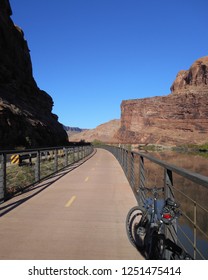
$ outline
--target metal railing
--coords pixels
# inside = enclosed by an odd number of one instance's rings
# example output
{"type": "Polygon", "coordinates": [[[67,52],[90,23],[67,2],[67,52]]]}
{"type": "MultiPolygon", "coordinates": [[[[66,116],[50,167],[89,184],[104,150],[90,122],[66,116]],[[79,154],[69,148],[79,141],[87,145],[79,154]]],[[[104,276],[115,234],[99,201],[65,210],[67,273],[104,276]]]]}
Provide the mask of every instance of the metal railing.
{"type": "Polygon", "coordinates": [[[89,155],[93,152],[93,147],[90,145],[84,145],[82,146],[54,147],[41,149],[19,150],[0,151],[0,203],[7,200],[13,196],[17,193],[23,191],[30,186],[35,184],[70,165],[75,163],[81,160],[89,155]]]}
{"type": "Polygon", "coordinates": [[[152,186],[156,184],[163,184],[164,188],[164,199],[169,197],[174,198],[179,201],[182,212],[182,216],[178,221],[177,226],[175,225],[170,229],[166,227],[166,233],[172,240],[176,242],[192,255],[193,259],[208,259],[208,211],[207,204],[202,205],[203,196],[208,197],[208,177],[198,174],[165,162],[155,158],[148,154],[137,152],[133,152],[120,147],[110,146],[103,146],[101,147],[109,151],[114,155],[121,165],[137,200],[139,205],[142,205],[144,201],[144,195],[140,188],[148,185],[152,186]]]}

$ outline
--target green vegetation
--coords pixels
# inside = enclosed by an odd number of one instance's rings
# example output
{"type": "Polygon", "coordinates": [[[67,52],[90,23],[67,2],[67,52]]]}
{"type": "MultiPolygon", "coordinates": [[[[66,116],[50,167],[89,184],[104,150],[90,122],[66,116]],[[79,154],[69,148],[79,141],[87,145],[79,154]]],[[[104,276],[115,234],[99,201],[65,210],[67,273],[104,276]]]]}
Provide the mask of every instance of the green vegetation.
{"type": "Polygon", "coordinates": [[[132,151],[132,145],[131,144],[127,144],[123,146],[125,147],[124,148],[129,151],[132,151]]]}
{"type": "Polygon", "coordinates": [[[144,145],[146,146],[142,145],[143,146],[139,145],[138,149],[139,147],[139,150],[143,149],[141,150],[153,151],[157,151],[158,150],[157,146],[152,144],[153,145],[144,145]]]}
{"type": "Polygon", "coordinates": [[[138,149],[141,150],[152,152],[158,152],[167,150],[180,153],[184,153],[192,155],[198,155],[205,158],[208,158],[208,143],[205,143],[200,145],[194,144],[186,144],[178,146],[166,146],[154,144],[142,145],[138,145],[138,149]]]}
{"type": "Polygon", "coordinates": [[[167,146],[155,144],[149,144],[147,145],[139,145],[138,148],[139,150],[154,151],[170,150],[174,149],[170,146],[167,146]]]}
{"type": "Polygon", "coordinates": [[[198,151],[201,152],[208,152],[208,143],[204,143],[206,144],[196,146],[196,149],[198,146],[198,151]]]}
{"type": "MultiPolygon", "coordinates": [[[[7,194],[8,196],[12,196],[17,192],[21,191],[28,186],[35,183],[35,158],[32,163],[31,165],[27,162],[20,166],[16,164],[10,164],[12,165],[7,166],[7,194]]],[[[46,157],[41,159],[40,168],[40,173],[41,179],[42,179],[52,174],[57,171],[56,170],[55,162],[54,158],[46,157]]],[[[62,170],[65,166],[65,159],[64,155],[58,155],[57,168],[57,170],[62,170]]],[[[68,157],[68,165],[72,163],[78,159],[78,153],[73,153],[75,154],[69,154],[68,157]]]]}
{"type": "Polygon", "coordinates": [[[107,144],[97,139],[94,139],[92,143],[93,146],[101,146],[107,144]]]}
{"type": "Polygon", "coordinates": [[[20,191],[26,187],[27,186],[31,184],[35,181],[35,174],[34,165],[32,166],[27,166],[27,165],[20,167],[17,165],[9,165],[11,166],[7,167],[7,193],[9,196],[18,191],[20,191]]]}
{"type": "Polygon", "coordinates": [[[208,143],[205,143],[201,145],[193,144],[186,144],[175,147],[174,150],[184,151],[187,152],[196,152],[194,153],[199,152],[197,153],[201,152],[199,153],[204,152],[208,152],[208,143]]]}
{"type": "Polygon", "coordinates": [[[206,143],[201,145],[193,144],[185,144],[178,146],[166,146],[154,144],[142,145],[138,145],[138,149],[141,150],[153,151],[170,150],[180,152],[204,154],[208,153],[208,143],[206,143]]]}

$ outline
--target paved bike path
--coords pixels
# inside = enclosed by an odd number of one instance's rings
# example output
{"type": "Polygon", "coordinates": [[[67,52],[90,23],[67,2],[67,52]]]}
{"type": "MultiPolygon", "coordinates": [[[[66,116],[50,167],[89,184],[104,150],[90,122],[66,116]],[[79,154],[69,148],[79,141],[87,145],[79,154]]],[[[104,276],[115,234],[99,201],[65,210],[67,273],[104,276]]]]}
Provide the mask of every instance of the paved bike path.
{"type": "Polygon", "coordinates": [[[98,149],[96,154],[87,161],[77,168],[69,172],[67,170],[47,181],[37,186],[32,190],[13,199],[4,204],[0,204],[0,209],[13,209],[0,217],[0,259],[64,259],[85,260],[99,259],[97,260],[112,259],[143,259],[128,241],[125,229],[125,220],[127,212],[132,206],[136,205],[136,201],[125,176],[119,164],[112,154],[102,149],[98,149]]]}

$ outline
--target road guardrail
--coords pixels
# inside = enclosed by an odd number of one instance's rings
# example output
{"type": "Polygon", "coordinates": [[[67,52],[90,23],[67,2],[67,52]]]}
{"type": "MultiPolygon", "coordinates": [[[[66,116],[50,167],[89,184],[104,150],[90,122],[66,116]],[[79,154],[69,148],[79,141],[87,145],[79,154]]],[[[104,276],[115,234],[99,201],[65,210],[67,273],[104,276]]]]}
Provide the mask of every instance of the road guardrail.
{"type": "Polygon", "coordinates": [[[81,160],[89,155],[94,151],[92,145],[84,145],[82,146],[76,146],[54,147],[38,149],[0,151],[0,203],[10,198],[17,193],[23,191],[30,186],[38,183],[42,180],[48,177],[64,168],[81,160]]]}

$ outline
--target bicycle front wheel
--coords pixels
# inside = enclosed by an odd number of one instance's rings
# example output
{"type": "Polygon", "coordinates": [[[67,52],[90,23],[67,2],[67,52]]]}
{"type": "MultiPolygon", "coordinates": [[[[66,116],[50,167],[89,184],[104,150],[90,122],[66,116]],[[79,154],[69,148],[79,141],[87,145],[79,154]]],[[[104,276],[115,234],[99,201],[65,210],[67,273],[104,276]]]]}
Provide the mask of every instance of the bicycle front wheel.
{"type": "Polygon", "coordinates": [[[164,260],[165,258],[164,254],[165,250],[165,238],[164,234],[158,234],[157,230],[152,233],[152,242],[150,244],[149,251],[148,255],[150,260],[164,260]]]}
{"type": "Polygon", "coordinates": [[[128,212],[126,220],[126,229],[128,238],[130,242],[137,250],[142,251],[144,248],[144,241],[146,233],[146,228],[145,228],[148,221],[146,211],[141,208],[137,206],[135,206],[128,212]]]}

